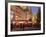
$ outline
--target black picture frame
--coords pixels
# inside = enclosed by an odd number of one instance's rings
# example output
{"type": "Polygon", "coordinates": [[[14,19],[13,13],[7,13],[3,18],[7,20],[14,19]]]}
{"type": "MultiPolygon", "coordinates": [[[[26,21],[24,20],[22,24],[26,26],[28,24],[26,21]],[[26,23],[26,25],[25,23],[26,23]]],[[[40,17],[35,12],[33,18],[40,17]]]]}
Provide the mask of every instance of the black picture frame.
{"type": "Polygon", "coordinates": [[[21,36],[32,35],[38,35],[45,34],[45,3],[43,2],[33,2],[21,1],[9,0],[5,0],[5,35],[6,37],[11,36],[21,36]],[[8,8],[8,2],[14,2],[18,3],[16,2],[21,3],[26,3],[30,4],[28,3],[35,4],[43,4],[43,13],[44,11],[43,16],[43,25],[44,23],[43,28],[43,33],[39,33],[29,34],[25,34],[13,35],[8,35],[8,10],[7,12],[8,8]]]}

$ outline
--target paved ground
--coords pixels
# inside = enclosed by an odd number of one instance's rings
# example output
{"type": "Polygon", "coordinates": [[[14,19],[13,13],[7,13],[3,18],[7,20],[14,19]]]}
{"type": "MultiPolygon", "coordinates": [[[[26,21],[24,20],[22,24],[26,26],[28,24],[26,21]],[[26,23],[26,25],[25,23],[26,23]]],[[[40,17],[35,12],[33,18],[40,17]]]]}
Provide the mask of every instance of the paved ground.
{"type": "Polygon", "coordinates": [[[35,26],[25,27],[19,27],[21,28],[17,27],[15,27],[11,30],[14,31],[24,31],[35,30],[40,30],[40,24],[39,26],[35,26]]]}

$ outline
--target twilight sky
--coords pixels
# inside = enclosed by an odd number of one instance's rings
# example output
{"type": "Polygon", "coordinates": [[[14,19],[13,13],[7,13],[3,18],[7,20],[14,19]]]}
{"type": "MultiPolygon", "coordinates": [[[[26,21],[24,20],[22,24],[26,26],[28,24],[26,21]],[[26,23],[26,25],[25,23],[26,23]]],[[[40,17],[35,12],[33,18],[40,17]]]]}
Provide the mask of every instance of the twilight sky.
{"type": "Polygon", "coordinates": [[[27,8],[31,8],[33,16],[34,14],[35,16],[38,12],[38,9],[41,7],[39,7],[32,6],[27,8]]]}

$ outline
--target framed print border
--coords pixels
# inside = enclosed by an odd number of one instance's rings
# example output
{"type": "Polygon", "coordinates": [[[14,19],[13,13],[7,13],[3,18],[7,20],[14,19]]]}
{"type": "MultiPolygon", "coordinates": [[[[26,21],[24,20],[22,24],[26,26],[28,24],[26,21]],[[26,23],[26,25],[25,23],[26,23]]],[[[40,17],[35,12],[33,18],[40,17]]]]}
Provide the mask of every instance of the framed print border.
{"type": "Polygon", "coordinates": [[[20,36],[31,35],[38,35],[45,34],[45,3],[43,2],[33,2],[21,1],[15,1],[9,0],[5,0],[5,36],[20,36]],[[19,3],[26,3],[31,4],[29,3],[34,4],[43,4],[43,13],[44,11],[43,16],[43,33],[38,33],[28,34],[24,34],[12,35],[8,35],[8,2],[11,2],[16,3],[14,2],[19,3]]]}

